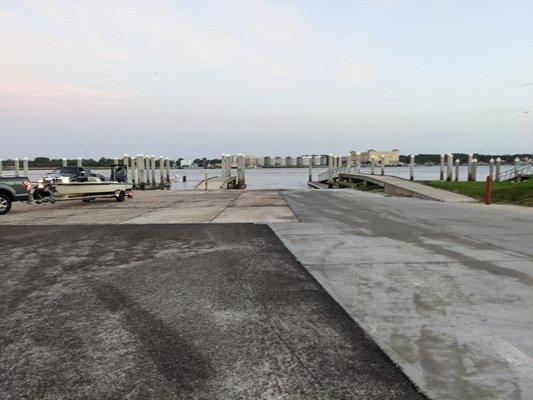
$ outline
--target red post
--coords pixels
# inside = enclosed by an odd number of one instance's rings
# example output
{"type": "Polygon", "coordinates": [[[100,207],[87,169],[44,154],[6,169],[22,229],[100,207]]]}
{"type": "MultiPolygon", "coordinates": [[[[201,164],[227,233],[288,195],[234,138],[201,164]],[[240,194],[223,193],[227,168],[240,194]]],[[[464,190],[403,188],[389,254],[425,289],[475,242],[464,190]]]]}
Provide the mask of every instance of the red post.
{"type": "Polygon", "coordinates": [[[486,181],[484,198],[485,202],[486,205],[491,204],[492,192],[492,178],[491,176],[487,176],[486,181]]]}

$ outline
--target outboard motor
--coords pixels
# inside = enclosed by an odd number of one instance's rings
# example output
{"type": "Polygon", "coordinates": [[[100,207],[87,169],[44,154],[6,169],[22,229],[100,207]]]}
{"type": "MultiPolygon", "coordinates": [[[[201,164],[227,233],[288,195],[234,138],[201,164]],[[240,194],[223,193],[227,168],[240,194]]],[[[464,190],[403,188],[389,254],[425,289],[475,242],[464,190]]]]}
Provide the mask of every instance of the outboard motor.
{"type": "Polygon", "coordinates": [[[114,171],[114,179],[118,182],[123,183],[127,181],[127,168],[124,166],[121,165],[116,167],[114,171]]]}

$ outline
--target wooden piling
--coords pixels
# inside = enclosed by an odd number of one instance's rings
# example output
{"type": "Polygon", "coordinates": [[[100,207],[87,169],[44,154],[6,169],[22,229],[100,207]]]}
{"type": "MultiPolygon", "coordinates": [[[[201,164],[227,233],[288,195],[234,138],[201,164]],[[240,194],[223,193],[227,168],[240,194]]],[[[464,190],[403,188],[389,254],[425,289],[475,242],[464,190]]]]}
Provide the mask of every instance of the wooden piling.
{"type": "Polygon", "coordinates": [[[444,179],[444,162],[445,158],[444,154],[440,154],[440,180],[443,181],[444,179]]]}
{"type": "Polygon", "coordinates": [[[375,174],[375,156],[371,156],[370,165],[371,173],[370,171],[371,175],[373,175],[375,174]]]}
{"type": "Polygon", "coordinates": [[[129,167],[129,156],[128,154],[124,154],[122,161],[123,164],[126,169],[126,182],[130,183],[131,181],[132,183],[132,177],[131,179],[132,172],[129,167]]]}
{"type": "Polygon", "coordinates": [[[138,184],[140,189],[143,190],[146,188],[145,164],[144,154],[139,154],[136,158],[137,169],[138,177],[138,184]]]}
{"type": "Polygon", "coordinates": [[[361,154],[360,152],[356,152],[356,173],[358,173],[360,172],[361,160],[361,154]]]}
{"type": "Polygon", "coordinates": [[[468,154],[467,168],[468,172],[467,173],[467,180],[469,181],[473,181],[472,176],[473,158],[473,154],[471,153],[468,154]]]}
{"type": "Polygon", "coordinates": [[[477,179],[477,159],[474,158],[472,161],[472,165],[471,178],[473,179],[471,179],[474,183],[477,179]]]}
{"type": "Polygon", "coordinates": [[[413,181],[414,181],[414,171],[415,161],[415,157],[414,155],[410,155],[410,180],[413,181]]]}
{"type": "Polygon", "coordinates": [[[453,180],[453,155],[450,153],[448,153],[446,159],[446,179],[449,183],[450,182],[453,180]]]}
{"type": "Polygon", "coordinates": [[[151,176],[150,169],[151,171],[150,164],[150,157],[148,154],[145,158],[145,177],[146,183],[145,187],[146,189],[150,187],[151,185],[151,176]]]}
{"type": "Polygon", "coordinates": [[[160,189],[164,189],[165,188],[164,169],[164,162],[165,160],[163,156],[160,156],[159,159],[160,180],[160,189]]]}
{"type": "Polygon", "coordinates": [[[501,159],[499,156],[496,160],[495,171],[495,181],[500,181],[501,173],[500,168],[501,170],[501,159]]]}
{"type": "Polygon", "coordinates": [[[165,166],[166,164],[166,180],[165,180],[167,189],[170,189],[171,182],[170,181],[170,172],[171,164],[170,157],[169,159],[167,156],[165,166]]]}
{"type": "Polygon", "coordinates": [[[245,158],[244,154],[238,154],[237,159],[237,163],[238,167],[237,172],[238,185],[241,189],[245,187],[245,158]]]}
{"type": "Polygon", "coordinates": [[[19,177],[20,175],[20,162],[18,158],[15,158],[14,161],[14,165],[15,177],[19,177]]]}
{"type": "Polygon", "coordinates": [[[153,155],[150,157],[151,175],[151,184],[152,188],[155,188],[156,186],[156,177],[155,179],[156,171],[156,162],[155,155],[153,155]]]}
{"type": "Polygon", "coordinates": [[[23,175],[26,177],[28,177],[29,169],[28,162],[28,158],[26,157],[24,157],[23,162],[23,175]]]}
{"type": "Polygon", "coordinates": [[[310,161],[308,168],[308,181],[311,182],[312,182],[312,164],[310,161]]]}
{"type": "Polygon", "coordinates": [[[134,188],[137,188],[138,182],[138,173],[136,157],[132,156],[131,158],[130,156],[130,165],[129,167],[131,171],[131,177],[132,181],[131,182],[134,188]]]}
{"type": "Polygon", "coordinates": [[[82,163],[82,158],[77,158],[77,167],[81,167],[83,166],[82,163]]]}
{"type": "Polygon", "coordinates": [[[492,157],[489,161],[489,175],[493,181],[494,178],[494,160],[492,157]]]}
{"type": "Polygon", "coordinates": [[[328,158],[328,187],[331,188],[333,187],[333,177],[334,161],[334,157],[332,153],[331,152],[328,158]]]}
{"type": "Polygon", "coordinates": [[[68,160],[65,158],[63,158],[62,161],[62,166],[65,167],[68,165],[68,160]]]}
{"type": "Polygon", "coordinates": [[[460,168],[460,161],[461,160],[457,159],[455,161],[455,182],[459,182],[460,168]]]}
{"type": "Polygon", "coordinates": [[[385,158],[382,154],[380,161],[380,165],[381,173],[382,176],[385,175],[385,158]]]}

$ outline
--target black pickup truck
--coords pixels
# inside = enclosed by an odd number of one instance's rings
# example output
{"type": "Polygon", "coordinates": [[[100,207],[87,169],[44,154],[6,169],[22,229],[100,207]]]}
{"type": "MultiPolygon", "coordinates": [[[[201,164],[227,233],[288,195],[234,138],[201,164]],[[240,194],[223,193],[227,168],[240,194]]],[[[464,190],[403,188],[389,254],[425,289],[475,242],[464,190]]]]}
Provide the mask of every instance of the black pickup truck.
{"type": "Polygon", "coordinates": [[[31,183],[27,177],[0,177],[0,215],[7,214],[11,208],[12,202],[21,201],[28,201],[32,187],[31,183]]]}

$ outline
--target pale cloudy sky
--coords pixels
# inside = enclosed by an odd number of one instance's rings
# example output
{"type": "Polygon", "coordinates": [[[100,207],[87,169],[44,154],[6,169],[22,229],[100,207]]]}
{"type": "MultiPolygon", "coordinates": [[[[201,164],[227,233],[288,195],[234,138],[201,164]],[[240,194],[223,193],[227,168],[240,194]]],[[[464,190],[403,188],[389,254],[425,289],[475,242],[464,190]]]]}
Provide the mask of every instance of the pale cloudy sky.
{"type": "Polygon", "coordinates": [[[186,157],[232,153],[284,155],[307,153],[344,153],[351,149],[400,149],[403,154],[426,152],[473,152],[498,153],[533,152],[533,1],[450,0],[222,1],[114,1],[110,0],[16,1],[0,0],[0,158],[31,156],[93,156],[147,153],[186,157]]]}

